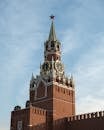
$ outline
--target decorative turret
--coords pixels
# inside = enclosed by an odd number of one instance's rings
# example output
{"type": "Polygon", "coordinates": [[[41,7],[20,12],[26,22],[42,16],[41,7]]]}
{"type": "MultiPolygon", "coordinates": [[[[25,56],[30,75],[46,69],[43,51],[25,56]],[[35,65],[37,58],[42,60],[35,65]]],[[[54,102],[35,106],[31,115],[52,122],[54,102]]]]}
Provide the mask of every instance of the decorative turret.
{"type": "Polygon", "coordinates": [[[74,88],[74,84],[73,77],[71,74],[70,82],[70,86],[74,88]]]}
{"type": "Polygon", "coordinates": [[[30,82],[30,85],[33,84],[35,78],[34,77],[33,72],[32,74],[30,82]]]}

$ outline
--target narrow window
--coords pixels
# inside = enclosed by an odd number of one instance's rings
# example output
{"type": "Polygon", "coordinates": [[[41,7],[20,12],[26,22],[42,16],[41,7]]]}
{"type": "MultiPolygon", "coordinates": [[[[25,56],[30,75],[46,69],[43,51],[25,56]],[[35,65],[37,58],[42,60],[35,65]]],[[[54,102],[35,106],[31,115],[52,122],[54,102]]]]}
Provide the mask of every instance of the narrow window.
{"type": "Polygon", "coordinates": [[[17,130],[22,130],[22,121],[18,121],[17,124],[17,130]]]}

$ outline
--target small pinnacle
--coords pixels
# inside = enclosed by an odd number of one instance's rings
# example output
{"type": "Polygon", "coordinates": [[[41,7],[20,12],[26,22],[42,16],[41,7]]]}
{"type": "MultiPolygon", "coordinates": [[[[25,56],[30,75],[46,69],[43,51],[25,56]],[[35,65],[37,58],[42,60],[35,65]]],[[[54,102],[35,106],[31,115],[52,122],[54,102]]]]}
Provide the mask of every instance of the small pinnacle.
{"type": "Polygon", "coordinates": [[[41,68],[41,61],[40,63],[40,70],[41,68]]]}
{"type": "Polygon", "coordinates": [[[32,75],[31,80],[35,79],[34,78],[33,72],[32,75]]]}
{"type": "Polygon", "coordinates": [[[52,41],[56,41],[57,40],[55,31],[54,22],[53,23],[54,16],[53,15],[49,17],[53,20],[52,21],[50,31],[48,40],[52,41]]]}
{"type": "Polygon", "coordinates": [[[73,80],[73,75],[71,73],[71,80],[73,80]]]}

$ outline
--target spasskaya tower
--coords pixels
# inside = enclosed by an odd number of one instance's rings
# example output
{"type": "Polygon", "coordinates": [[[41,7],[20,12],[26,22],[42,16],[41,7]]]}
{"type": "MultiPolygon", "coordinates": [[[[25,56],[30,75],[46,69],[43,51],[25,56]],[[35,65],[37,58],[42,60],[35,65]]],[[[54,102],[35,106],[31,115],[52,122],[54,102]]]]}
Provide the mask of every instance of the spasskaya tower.
{"type": "Polygon", "coordinates": [[[64,65],[61,60],[61,43],[57,40],[54,24],[52,19],[52,21],[50,31],[48,39],[44,44],[44,61],[42,65],[40,65],[40,75],[35,78],[33,75],[30,84],[30,103],[33,105],[37,107],[43,108],[53,113],[53,118],[58,118],[70,115],[74,115],[75,113],[75,109],[74,90],[74,86],[73,79],[72,77],[68,78],[65,74],[64,65]]]}
{"type": "Polygon", "coordinates": [[[44,60],[42,64],[40,66],[40,74],[35,77],[32,73],[32,76],[30,82],[29,97],[29,101],[26,102],[26,107],[22,110],[20,106],[16,106],[12,112],[11,117],[11,130],[36,130],[37,126],[41,124],[45,124],[44,128],[40,128],[39,130],[53,130],[53,121],[56,120],[66,117],[70,116],[75,115],[75,91],[74,86],[73,77],[67,77],[65,73],[64,66],[61,59],[61,44],[59,40],[57,39],[55,31],[53,16],[51,16],[52,19],[51,26],[48,38],[44,44],[44,60]]]}

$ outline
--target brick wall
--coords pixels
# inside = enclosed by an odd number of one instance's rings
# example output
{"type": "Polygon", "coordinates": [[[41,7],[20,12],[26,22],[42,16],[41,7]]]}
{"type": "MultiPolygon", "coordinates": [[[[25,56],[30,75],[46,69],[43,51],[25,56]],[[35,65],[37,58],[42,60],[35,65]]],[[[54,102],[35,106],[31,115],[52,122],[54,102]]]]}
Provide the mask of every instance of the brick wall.
{"type": "Polygon", "coordinates": [[[19,110],[13,111],[11,113],[11,130],[17,130],[17,125],[18,121],[22,121],[22,126],[23,130],[29,130],[28,124],[29,126],[30,113],[30,109],[28,108],[26,109],[19,110]]]}
{"type": "Polygon", "coordinates": [[[54,116],[53,114],[55,120],[61,118],[70,116],[75,115],[75,97],[74,97],[75,95],[73,90],[70,90],[66,88],[63,88],[58,86],[54,86],[53,89],[53,112],[54,116]]]}
{"type": "Polygon", "coordinates": [[[68,122],[67,126],[68,126],[67,130],[104,130],[104,112],[102,111],[98,112],[96,112],[85,114],[75,116],[68,118],[68,122]]]}
{"type": "Polygon", "coordinates": [[[11,116],[11,130],[17,130],[17,125],[18,121],[22,121],[22,130],[32,130],[36,128],[36,129],[41,130],[40,127],[44,130],[46,130],[46,111],[42,109],[34,107],[31,106],[31,107],[25,109],[14,111],[12,111],[11,116]]]}

